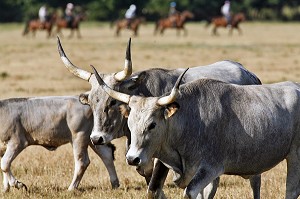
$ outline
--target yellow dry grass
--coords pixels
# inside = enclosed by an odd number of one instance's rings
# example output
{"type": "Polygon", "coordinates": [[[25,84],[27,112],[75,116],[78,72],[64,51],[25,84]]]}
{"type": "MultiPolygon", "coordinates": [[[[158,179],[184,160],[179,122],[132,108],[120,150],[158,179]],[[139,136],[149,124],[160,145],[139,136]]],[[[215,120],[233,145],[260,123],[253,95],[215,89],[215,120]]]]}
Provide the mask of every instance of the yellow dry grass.
{"type": "MultiPolygon", "coordinates": [[[[189,32],[187,37],[177,37],[175,30],[167,30],[164,36],[153,36],[154,24],[148,24],[141,26],[139,36],[132,39],[132,55],[134,71],[142,70],[154,67],[175,68],[209,64],[218,61],[226,59],[238,61],[261,78],[263,83],[268,83],[289,80],[300,81],[300,40],[299,36],[300,28],[300,23],[252,23],[241,24],[244,34],[239,37],[236,32],[230,37],[225,29],[219,29],[220,37],[211,36],[211,28],[205,29],[203,23],[191,23],[186,26],[189,32]]],[[[54,152],[50,152],[43,148],[38,146],[29,147],[21,153],[13,163],[12,170],[16,177],[29,187],[29,193],[14,189],[8,194],[0,194],[1,198],[135,198],[146,198],[146,186],[143,178],[136,173],[134,168],[125,164],[125,138],[112,141],[117,147],[115,162],[121,186],[118,190],[111,190],[108,175],[102,161],[90,150],[91,163],[82,180],[78,191],[72,192],[66,191],[73,175],[73,157],[70,145],[63,146],[54,152]]],[[[58,55],[55,38],[46,39],[46,32],[38,32],[36,38],[22,37],[23,24],[1,24],[0,29],[0,85],[1,99],[16,97],[56,95],[73,95],[82,93],[90,89],[90,85],[86,82],[75,77],[66,70],[58,55]]],[[[68,39],[69,30],[63,30],[65,37],[61,38],[63,46],[69,58],[77,65],[91,72],[89,65],[92,64],[102,73],[116,72],[122,68],[124,61],[126,43],[131,34],[128,30],[123,31],[118,38],[114,36],[114,29],[110,29],[108,23],[85,23],[81,28],[83,39],[68,39]]],[[[262,181],[261,194],[262,198],[284,198],[286,169],[284,162],[262,175],[262,181]]],[[[231,198],[252,198],[250,186],[248,181],[236,176],[222,176],[220,186],[216,194],[216,199],[231,198]]],[[[181,198],[183,190],[176,188],[172,183],[172,175],[169,175],[164,190],[168,198],[181,198]]]]}

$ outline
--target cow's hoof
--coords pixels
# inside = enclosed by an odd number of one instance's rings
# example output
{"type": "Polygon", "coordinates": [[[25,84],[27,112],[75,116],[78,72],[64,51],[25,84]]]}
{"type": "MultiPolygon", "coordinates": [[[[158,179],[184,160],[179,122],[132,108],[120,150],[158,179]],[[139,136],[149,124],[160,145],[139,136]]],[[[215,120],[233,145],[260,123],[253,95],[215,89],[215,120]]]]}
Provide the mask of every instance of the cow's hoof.
{"type": "Polygon", "coordinates": [[[27,186],[23,183],[19,181],[17,181],[15,185],[16,188],[19,189],[25,188],[26,191],[28,191],[28,190],[27,186]]]}
{"type": "Polygon", "coordinates": [[[111,183],[112,187],[112,189],[116,189],[119,188],[120,184],[118,179],[116,180],[111,183]]]}
{"type": "Polygon", "coordinates": [[[147,198],[150,199],[154,199],[154,194],[155,196],[154,192],[153,192],[149,190],[147,192],[147,198]]]}

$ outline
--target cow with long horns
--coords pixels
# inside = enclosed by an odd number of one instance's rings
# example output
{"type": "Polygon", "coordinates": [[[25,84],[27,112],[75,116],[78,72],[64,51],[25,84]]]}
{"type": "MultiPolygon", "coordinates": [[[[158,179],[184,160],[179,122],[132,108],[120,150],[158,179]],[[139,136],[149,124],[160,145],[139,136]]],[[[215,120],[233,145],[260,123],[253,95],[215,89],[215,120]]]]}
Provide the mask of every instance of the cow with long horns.
{"type": "MultiPolygon", "coordinates": [[[[124,136],[128,137],[128,147],[130,144],[130,132],[127,126],[127,119],[121,113],[128,109],[127,105],[113,99],[98,85],[95,74],[89,72],[81,69],[73,64],[67,57],[58,38],[58,49],[61,58],[65,65],[71,73],[80,78],[89,82],[93,88],[88,92],[79,96],[82,103],[90,105],[93,111],[94,117],[94,127],[91,135],[91,139],[94,144],[104,144],[116,138],[124,136]]],[[[132,66],[130,49],[131,39],[129,39],[126,55],[124,70],[118,73],[106,74],[101,74],[101,76],[110,87],[114,88],[126,93],[131,94],[147,96],[158,96],[166,92],[173,87],[173,85],[184,69],[167,70],[158,68],[142,71],[132,74],[132,66]]],[[[247,70],[239,63],[231,61],[222,61],[206,66],[199,66],[191,68],[186,75],[183,81],[188,82],[201,78],[211,78],[237,84],[261,84],[260,80],[252,73],[247,70]]],[[[153,192],[156,195],[163,195],[162,189],[163,183],[169,170],[163,165],[158,160],[155,165],[156,169],[152,177],[152,163],[146,166],[141,167],[137,167],[137,171],[142,175],[146,177],[146,180],[149,184],[148,191],[150,196],[153,192]]],[[[251,178],[251,183],[255,197],[259,196],[260,176],[251,178]]],[[[206,195],[214,195],[218,179],[212,185],[212,190],[208,191],[206,195]]]]}
{"type": "Polygon", "coordinates": [[[174,171],[175,178],[174,182],[180,187],[185,189],[184,194],[185,198],[194,198],[213,180],[223,174],[238,175],[244,177],[260,174],[272,168],[286,158],[287,162],[286,199],[296,199],[300,194],[300,160],[299,156],[300,146],[300,95],[299,84],[287,83],[264,85],[249,85],[243,86],[226,83],[210,79],[201,79],[179,86],[184,72],[178,79],[171,92],[165,96],[155,97],[147,97],[130,95],[116,91],[107,86],[94,69],[98,82],[107,93],[112,97],[127,104],[131,108],[128,117],[128,126],[131,132],[131,145],[126,156],[127,161],[130,165],[139,166],[147,165],[153,158],[157,158],[167,166],[174,171]]]}

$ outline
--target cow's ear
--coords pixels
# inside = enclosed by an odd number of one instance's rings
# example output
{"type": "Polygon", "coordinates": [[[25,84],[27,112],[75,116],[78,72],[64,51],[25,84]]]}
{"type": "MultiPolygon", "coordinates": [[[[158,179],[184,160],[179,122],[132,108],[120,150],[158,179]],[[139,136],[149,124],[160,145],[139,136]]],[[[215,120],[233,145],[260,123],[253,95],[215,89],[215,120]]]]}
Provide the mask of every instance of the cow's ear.
{"type": "Polygon", "coordinates": [[[88,94],[83,93],[79,95],[79,101],[84,105],[88,105],[88,94]]]}
{"type": "Polygon", "coordinates": [[[119,105],[119,109],[122,115],[126,118],[128,118],[130,110],[131,109],[127,106],[129,105],[124,104],[120,104],[122,105],[119,105]]]}
{"type": "Polygon", "coordinates": [[[133,90],[137,88],[144,80],[146,76],[146,72],[142,72],[139,74],[131,77],[126,84],[126,86],[128,90],[133,90]]]}
{"type": "Polygon", "coordinates": [[[165,108],[164,115],[165,119],[167,119],[174,115],[180,107],[180,105],[176,102],[172,102],[174,103],[168,104],[165,108]]]}

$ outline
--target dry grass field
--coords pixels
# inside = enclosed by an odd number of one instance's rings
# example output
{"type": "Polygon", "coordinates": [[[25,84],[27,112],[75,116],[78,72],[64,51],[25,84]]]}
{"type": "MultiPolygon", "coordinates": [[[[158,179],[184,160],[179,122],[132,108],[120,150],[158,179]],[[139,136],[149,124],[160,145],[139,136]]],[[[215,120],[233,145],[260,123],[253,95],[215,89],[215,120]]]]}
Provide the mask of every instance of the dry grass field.
{"type": "MultiPolygon", "coordinates": [[[[132,38],[132,58],[134,71],[142,70],[154,67],[175,68],[209,64],[221,60],[228,59],[237,61],[256,74],[265,83],[270,83],[288,80],[300,81],[300,23],[264,23],[253,22],[240,24],[244,34],[240,37],[236,32],[230,37],[225,29],[220,29],[218,37],[211,36],[211,27],[205,29],[203,23],[193,23],[187,24],[188,36],[177,37],[175,30],[167,30],[163,36],[153,36],[154,24],[146,24],[141,26],[138,37],[132,38]]],[[[101,160],[90,150],[91,163],[82,180],[78,191],[72,192],[66,191],[72,178],[74,165],[71,145],[66,145],[53,152],[48,151],[42,147],[36,146],[29,147],[20,154],[13,163],[12,170],[17,178],[28,186],[29,190],[26,194],[23,190],[11,189],[10,193],[0,194],[0,198],[90,198],[110,199],[115,198],[146,198],[146,186],[143,178],[136,173],[134,168],[127,165],[125,161],[125,138],[112,141],[117,147],[115,164],[121,185],[118,190],[111,190],[107,172],[101,160]]],[[[38,32],[36,38],[28,37],[22,37],[23,24],[1,24],[0,29],[0,85],[1,99],[16,97],[62,95],[77,95],[90,89],[90,84],[74,76],[67,71],[59,57],[56,45],[56,38],[46,39],[46,32],[38,32]]],[[[93,64],[101,73],[115,72],[122,69],[124,62],[126,44],[131,34],[128,30],[122,31],[120,37],[114,37],[114,29],[110,29],[109,23],[83,23],[81,27],[82,39],[68,39],[69,30],[63,31],[65,37],[61,38],[65,51],[74,64],[91,71],[89,65],[93,64]]],[[[276,167],[262,175],[262,181],[261,194],[262,198],[284,198],[286,169],[284,161],[276,167]]],[[[216,195],[216,199],[231,198],[252,198],[252,192],[248,181],[236,176],[222,176],[220,186],[216,195]]],[[[183,190],[176,188],[172,182],[172,175],[169,175],[164,187],[167,198],[182,198],[183,190]]]]}

